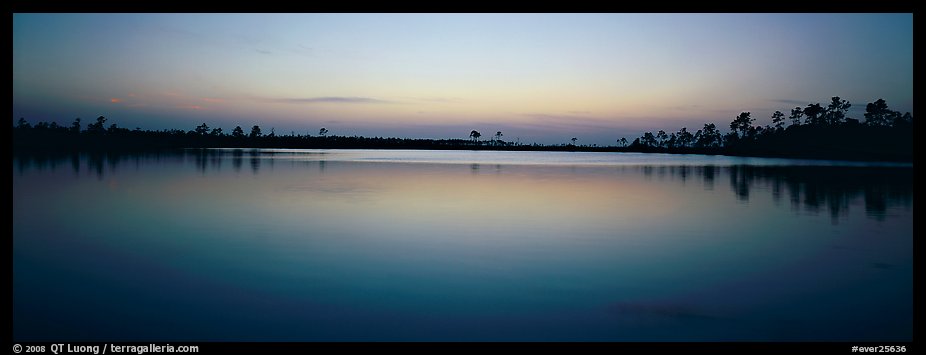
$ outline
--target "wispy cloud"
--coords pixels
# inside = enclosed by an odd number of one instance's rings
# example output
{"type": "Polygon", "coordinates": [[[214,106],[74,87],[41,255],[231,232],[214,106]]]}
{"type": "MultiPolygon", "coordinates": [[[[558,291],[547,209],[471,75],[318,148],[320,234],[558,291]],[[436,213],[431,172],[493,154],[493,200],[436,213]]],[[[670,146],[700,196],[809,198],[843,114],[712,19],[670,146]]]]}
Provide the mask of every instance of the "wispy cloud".
{"type": "Polygon", "coordinates": [[[309,57],[313,56],[313,54],[315,50],[313,48],[306,46],[302,44],[297,44],[296,48],[292,48],[288,49],[288,51],[295,54],[309,57]]]}
{"type": "Polygon", "coordinates": [[[118,103],[122,102],[122,99],[116,98],[112,98],[109,100],[113,103],[118,103]]]}
{"type": "Polygon", "coordinates": [[[179,105],[175,107],[177,108],[184,109],[201,110],[205,108],[204,107],[197,105],[179,105]]]}
{"type": "Polygon", "coordinates": [[[357,104],[391,104],[397,102],[366,97],[309,97],[307,98],[268,98],[258,99],[261,101],[275,103],[307,104],[322,103],[334,103],[357,104]]]}
{"type": "Polygon", "coordinates": [[[427,102],[446,103],[461,103],[465,101],[461,98],[455,97],[414,97],[413,100],[423,101],[427,102]]]}
{"type": "Polygon", "coordinates": [[[781,103],[796,105],[804,105],[808,104],[808,101],[804,100],[784,99],[773,99],[772,102],[776,102],[781,103]]]}

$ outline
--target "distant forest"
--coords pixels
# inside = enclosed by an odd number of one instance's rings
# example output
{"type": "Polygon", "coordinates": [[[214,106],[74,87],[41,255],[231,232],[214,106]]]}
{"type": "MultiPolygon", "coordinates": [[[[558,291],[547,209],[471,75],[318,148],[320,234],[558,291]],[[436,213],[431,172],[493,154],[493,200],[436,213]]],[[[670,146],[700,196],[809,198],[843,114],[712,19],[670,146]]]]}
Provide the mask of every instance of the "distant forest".
{"type": "Polygon", "coordinates": [[[317,136],[295,134],[279,135],[272,128],[268,134],[257,124],[246,130],[238,126],[228,133],[204,123],[190,130],[175,129],[156,131],[123,128],[114,123],[106,126],[108,119],[102,116],[84,127],[79,117],[69,125],[60,125],[56,122],[40,122],[32,125],[20,117],[13,129],[13,152],[146,150],[180,148],[294,148],[317,149],[407,149],[632,152],[695,154],[715,154],[743,156],[898,161],[913,161],[913,118],[911,114],[891,110],[883,99],[867,104],[863,122],[846,116],[851,103],[833,96],[827,107],[817,103],[791,109],[789,116],[778,110],[771,115],[772,125],[756,126],[750,112],[742,112],[730,122],[730,132],[723,134],[712,122],[692,133],[685,126],[673,134],[661,130],[656,133],[648,132],[631,141],[621,137],[612,146],[576,145],[577,138],[571,138],[572,144],[549,145],[517,143],[503,140],[504,136],[500,131],[483,140],[480,132],[472,129],[468,139],[416,139],[329,135],[327,129],[321,128],[317,136]]]}

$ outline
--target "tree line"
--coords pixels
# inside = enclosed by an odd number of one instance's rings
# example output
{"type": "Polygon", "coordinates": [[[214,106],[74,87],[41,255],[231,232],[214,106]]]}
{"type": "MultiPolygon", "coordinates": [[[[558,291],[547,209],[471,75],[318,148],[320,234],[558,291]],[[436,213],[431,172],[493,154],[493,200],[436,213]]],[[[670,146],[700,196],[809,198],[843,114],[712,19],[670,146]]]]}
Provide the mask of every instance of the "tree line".
{"type": "Polygon", "coordinates": [[[419,139],[329,135],[327,128],[320,128],[317,135],[277,134],[272,127],[268,134],[257,124],[246,130],[239,125],[229,133],[204,123],[189,130],[174,129],[157,131],[123,128],[101,116],[84,128],[79,117],[67,126],[52,122],[40,122],[32,125],[21,117],[13,128],[13,150],[88,150],[235,147],[278,148],[298,148],[427,149],[546,150],[686,153],[875,160],[912,160],[912,114],[891,110],[882,98],[866,105],[865,122],[846,116],[851,103],[833,96],[828,106],[815,103],[792,108],[788,117],[779,110],[771,115],[771,125],[757,126],[750,112],[742,112],[729,123],[730,132],[724,133],[713,123],[707,123],[693,133],[684,126],[676,132],[647,132],[630,142],[625,138],[618,139],[615,146],[578,146],[576,137],[571,138],[572,144],[551,145],[525,144],[503,140],[504,134],[499,130],[488,140],[480,140],[483,134],[473,129],[467,139],[419,139]]]}
{"type": "Polygon", "coordinates": [[[661,130],[656,133],[646,132],[629,144],[625,138],[618,140],[618,145],[634,151],[680,153],[712,153],[734,155],[848,159],[912,160],[912,150],[913,115],[909,112],[902,113],[890,109],[883,98],[867,104],[864,122],[846,115],[852,104],[835,95],[827,107],[815,102],[803,107],[799,106],[790,110],[789,116],[778,110],[771,115],[771,125],[760,126],[754,125],[755,119],[750,112],[743,112],[733,118],[729,125],[730,131],[724,134],[712,123],[704,124],[703,128],[691,133],[685,126],[677,132],[669,133],[661,130]]]}

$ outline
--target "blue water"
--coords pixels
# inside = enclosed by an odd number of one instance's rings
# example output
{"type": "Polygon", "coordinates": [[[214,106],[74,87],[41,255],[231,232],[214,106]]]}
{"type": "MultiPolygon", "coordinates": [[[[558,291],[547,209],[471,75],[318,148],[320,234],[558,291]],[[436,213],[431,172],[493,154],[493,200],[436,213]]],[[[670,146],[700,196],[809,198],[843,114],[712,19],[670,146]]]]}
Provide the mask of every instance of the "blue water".
{"type": "Polygon", "coordinates": [[[18,341],[364,341],[368,340],[457,341],[910,341],[912,337],[912,290],[913,186],[912,165],[688,155],[549,152],[398,151],[214,149],[153,154],[13,156],[13,340],[18,341]]]}

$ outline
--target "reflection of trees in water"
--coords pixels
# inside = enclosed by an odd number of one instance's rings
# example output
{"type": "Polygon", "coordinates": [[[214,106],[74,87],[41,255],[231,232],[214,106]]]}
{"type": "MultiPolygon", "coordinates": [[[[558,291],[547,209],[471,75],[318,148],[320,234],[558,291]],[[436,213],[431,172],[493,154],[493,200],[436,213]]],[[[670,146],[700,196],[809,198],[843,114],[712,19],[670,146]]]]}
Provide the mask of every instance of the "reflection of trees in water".
{"type": "MultiPolygon", "coordinates": [[[[701,178],[702,188],[709,191],[714,189],[718,174],[726,174],[729,179],[729,185],[736,199],[746,202],[759,190],[769,193],[776,205],[786,198],[792,209],[816,213],[827,211],[835,221],[847,213],[853,202],[861,199],[864,203],[867,215],[878,220],[886,218],[888,209],[898,206],[911,207],[913,198],[913,168],[873,167],[794,166],[758,166],[740,165],[723,167],[713,166],[637,166],[630,171],[643,175],[646,180],[652,180],[654,176],[661,180],[678,180],[683,184],[692,179],[701,178]]],[[[79,176],[85,163],[86,170],[101,180],[107,172],[112,173],[124,162],[134,161],[137,167],[142,161],[168,159],[181,162],[190,158],[200,172],[220,170],[223,160],[230,156],[234,170],[240,173],[245,153],[249,156],[252,173],[257,174],[261,167],[261,158],[266,155],[272,155],[276,152],[251,149],[218,150],[212,149],[189,149],[181,150],[138,152],[98,152],[94,153],[50,152],[14,153],[14,169],[20,174],[29,169],[55,169],[69,160],[75,175],[79,176]]],[[[470,164],[470,171],[476,175],[480,169],[480,164],[470,164]]],[[[322,160],[317,162],[319,171],[324,173],[326,161],[322,160]]],[[[496,172],[501,171],[501,166],[496,165],[496,172]]],[[[622,173],[626,168],[619,168],[622,173]]]]}
{"type": "Polygon", "coordinates": [[[140,166],[141,162],[147,160],[159,161],[164,158],[182,161],[186,154],[191,154],[199,167],[202,159],[199,151],[193,150],[188,153],[177,151],[115,152],[40,152],[18,153],[13,156],[20,174],[32,168],[43,169],[50,166],[53,170],[57,165],[69,160],[72,169],[75,175],[79,176],[84,169],[102,180],[106,174],[115,172],[123,164],[127,162],[134,162],[136,167],[140,166]]]}
{"type": "Polygon", "coordinates": [[[899,205],[908,207],[912,204],[913,186],[912,168],[904,168],[831,167],[825,166],[751,166],[741,165],[721,168],[729,173],[731,190],[741,200],[748,201],[751,192],[758,189],[769,190],[775,203],[779,203],[786,194],[793,209],[802,208],[806,211],[813,213],[828,211],[835,222],[839,217],[846,214],[851,203],[858,199],[863,199],[867,215],[883,221],[889,208],[899,205]]]}
{"type": "MultiPolygon", "coordinates": [[[[222,161],[227,153],[219,150],[202,148],[200,149],[190,149],[186,150],[186,155],[193,157],[196,166],[199,171],[204,174],[209,166],[213,170],[220,170],[222,161]]],[[[235,152],[238,152],[239,160],[240,158],[240,150],[235,149],[235,152]]],[[[235,156],[234,151],[231,155],[235,156]]],[[[238,168],[240,168],[240,161],[239,162],[238,168]]]]}
{"type": "Polygon", "coordinates": [[[715,166],[700,166],[695,168],[695,174],[699,173],[702,176],[704,184],[704,188],[711,191],[714,189],[715,171],[715,166]]]}
{"type": "MultiPolygon", "coordinates": [[[[208,171],[220,171],[224,160],[230,157],[233,169],[238,173],[242,169],[244,156],[248,155],[253,174],[258,173],[261,167],[263,157],[276,155],[275,151],[263,151],[259,149],[232,149],[228,150],[201,148],[189,149],[138,151],[121,151],[102,152],[98,151],[82,152],[66,152],[44,151],[22,152],[14,154],[14,170],[20,173],[33,168],[43,170],[49,167],[55,169],[58,164],[66,163],[69,159],[75,175],[79,175],[84,168],[101,179],[108,173],[114,172],[124,163],[128,161],[134,161],[137,168],[144,160],[167,158],[180,161],[192,162],[198,171],[204,174],[208,171]]],[[[274,161],[270,159],[266,161],[272,171],[274,161]]]]}
{"type": "Polygon", "coordinates": [[[250,159],[250,163],[252,170],[253,173],[256,174],[259,172],[260,168],[261,161],[260,158],[260,151],[256,149],[252,149],[249,151],[250,159]]]}
{"type": "Polygon", "coordinates": [[[242,163],[243,150],[239,149],[234,149],[232,152],[232,161],[233,167],[236,172],[240,172],[243,162],[242,163]]]}
{"type": "Polygon", "coordinates": [[[732,193],[740,201],[747,202],[759,192],[769,193],[776,205],[786,198],[795,212],[801,210],[815,214],[828,211],[834,223],[848,213],[850,205],[860,200],[864,203],[867,216],[883,221],[890,208],[901,206],[909,208],[912,204],[913,186],[912,169],[903,167],[849,167],[827,166],[760,166],[741,165],[737,166],[638,166],[630,170],[642,175],[647,180],[668,178],[684,183],[700,176],[703,189],[712,191],[718,175],[726,175],[732,193]]]}

